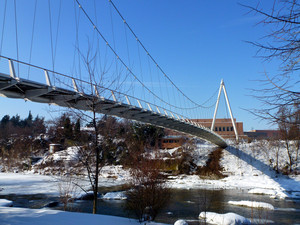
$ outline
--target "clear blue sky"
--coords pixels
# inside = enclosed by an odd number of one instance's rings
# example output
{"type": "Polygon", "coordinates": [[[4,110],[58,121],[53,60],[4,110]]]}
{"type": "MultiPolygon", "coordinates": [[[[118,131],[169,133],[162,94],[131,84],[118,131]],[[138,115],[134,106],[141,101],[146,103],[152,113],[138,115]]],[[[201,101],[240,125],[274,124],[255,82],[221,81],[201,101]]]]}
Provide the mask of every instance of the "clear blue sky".
{"type": "MultiPolygon", "coordinates": [[[[268,28],[256,24],[261,20],[261,16],[253,14],[247,14],[248,10],[237,3],[256,5],[257,1],[237,1],[233,0],[211,1],[150,0],[114,0],[115,4],[139,38],[166,73],[182,91],[195,101],[201,103],[211,96],[218,88],[222,78],[225,82],[234,116],[240,121],[244,122],[244,130],[257,129],[267,129],[271,126],[265,122],[255,118],[252,114],[244,110],[256,107],[260,107],[258,102],[252,97],[250,89],[256,88],[259,83],[253,81],[262,79],[264,70],[274,74],[276,70],[277,62],[269,63],[254,57],[256,49],[244,41],[257,41],[266,34],[268,28]]],[[[71,32],[75,30],[74,15],[74,0],[62,0],[60,18],[65,20],[59,24],[58,42],[56,50],[56,63],[55,67],[58,72],[70,73],[73,59],[75,35],[71,32]]],[[[97,0],[96,11],[94,5],[94,1],[81,1],[94,20],[95,11],[97,15],[97,23],[112,45],[126,57],[126,48],[122,50],[126,44],[124,37],[124,27],[109,4],[107,0],[97,0]]],[[[36,15],[38,21],[35,25],[34,42],[32,53],[32,63],[52,69],[49,29],[48,1],[38,1],[38,11],[36,15]]],[[[19,60],[28,61],[31,40],[34,6],[35,0],[22,1],[17,0],[19,48],[19,60]]],[[[0,97],[0,118],[6,114],[13,115],[18,114],[22,117],[27,116],[30,109],[34,115],[43,116],[47,119],[56,115],[48,111],[57,108],[45,105],[0,97]]],[[[4,1],[0,1],[0,35],[3,31],[3,42],[1,54],[11,57],[16,58],[15,27],[13,1],[8,1],[4,32],[2,28],[4,15],[4,1]]],[[[51,1],[52,12],[53,40],[55,44],[59,1],[51,1]]],[[[92,42],[93,34],[89,28],[82,28],[81,35],[83,39],[90,35],[88,39],[92,42]]],[[[137,68],[138,61],[133,52],[127,61],[137,68]]],[[[263,8],[270,9],[272,1],[264,1],[263,8]]],[[[6,66],[0,62],[0,72],[6,66]]],[[[129,40],[129,31],[125,34],[129,40]]],[[[85,17],[81,13],[79,18],[85,17]]],[[[133,47],[129,41],[129,48],[133,47]]],[[[87,42],[81,42],[82,46],[87,42]]]]}

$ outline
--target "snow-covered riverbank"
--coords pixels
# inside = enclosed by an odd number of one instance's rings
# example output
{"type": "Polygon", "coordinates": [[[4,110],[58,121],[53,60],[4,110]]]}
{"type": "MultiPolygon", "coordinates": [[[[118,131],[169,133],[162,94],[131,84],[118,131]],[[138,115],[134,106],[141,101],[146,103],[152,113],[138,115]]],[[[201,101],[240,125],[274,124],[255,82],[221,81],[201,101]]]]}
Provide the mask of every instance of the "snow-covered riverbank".
{"type": "MultiPolygon", "coordinates": [[[[171,188],[182,189],[243,189],[248,191],[253,194],[261,194],[282,200],[288,198],[300,198],[300,176],[285,176],[277,174],[271,168],[269,164],[269,158],[264,154],[257,154],[251,147],[251,143],[238,148],[230,147],[225,150],[221,162],[227,177],[219,180],[212,180],[202,179],[196,175],[186,175],[170,176],[167,183],[171,188]]],[[[105,216],[85,214],[71,213],[45,209],[31,209],[9,208],[3,207],[1,210],[0,224],[32,224],[33,221],[43,224],[57,224],[56,221],[66,221],[60,218],[67,218],[71,221],[75,220],[76,224],[87,219],[93,224],[93,221],[105,221],[110,220],[110,223],[103,222],[103,224],[138,224],[135,220],[123,218],[105,216]]],[[[61,187],[66,180],[65,177],[40,175],[33,170],[22,173],[0,173],[0,195],[16,194],[18,195],[37,194],[44,194],[48,195],[59,196],[61,187]]],[[[101,170],[100,187],[106,187],[119,186],[127,183],[130,179],[130,173],[121,166],[106,166],[101,170]]],[[[203,165],[207,159],[207,155],[211,150],[211,145],[199,145],[193,156],[198,165],[203,165]]],[[[88,189],[90,184],[86,178],[76,178],[75,182],[88,189]]],[[[82,190],[78,189],[72,193],[75,198],[82,194],[82,190]]],[[[60,224],[75,224],[63,222],[60,224]]],[[[265,205],[261,202],[260,205],[265,205]]]]}
{"type": "MultiPolygon", "coordinates": [[[[34,225],[32,224],[41,225],[76,225],[74,224],[81,225],[85,224],[94,225],[140,225],[139,221],[132,219],[112,216],[102,215],[96,215],[84,213],[68,212],[55,210],[45,209],[31,209],[11,207],[0,207],[0,224],[11,225],[34,225]]],[[[164,225],[160,223],[150,222],[152,223],[146,223],[149,225],[164,225]]]]}

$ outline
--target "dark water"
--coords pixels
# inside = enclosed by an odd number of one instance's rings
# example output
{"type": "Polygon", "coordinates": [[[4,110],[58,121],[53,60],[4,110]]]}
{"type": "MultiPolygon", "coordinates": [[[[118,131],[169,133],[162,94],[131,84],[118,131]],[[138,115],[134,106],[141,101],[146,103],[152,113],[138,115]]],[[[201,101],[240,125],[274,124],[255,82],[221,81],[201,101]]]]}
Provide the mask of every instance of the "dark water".
{"type": "MultiPolygon", "coordinates": [[[[274,224],[300,224],[300,200],[279,200],[271,199],[267,196],[248,194],[247,191],[237,190],[180,190],[174,189],[172,192],[171,199],[168,205],[158,216],[156,221],[165,223],[172,224],[179,219],[184,219],[188,221],[189,225],[201,224],[198,218],[200,212],[205,211],[220,213],[234,212],[252,220],[255,219],[261,224],[268,224],[268,221],[274,221],[274,224]],[[253,201],[257,201],[269,203],[275,207],[275,211],[272,211],[235,206],[227,204],[229,200],[234,201],[246,200],[253,201]]],[[[17,207],[40,208],[44,207],[47,203],[60,200],[58,198],[44,195],[2,195],[0,198],[6,198],[14,201],[14,206],[17,207]]],[[[133,214],[124,210],[124,201],[120,200],[111,200],[107,201],[98,199],[99,208],[98,213],[102,214],[126,217],[134,217],[133,214]]],[[[80,200],[70,204],[68,210],[70,211],[92,213],[92,201],[84,201],[80,200]]],[[[112,189],[100,190],[104,193],[112,189]]],[[[62,205],[57,207],[53,209],[62,209],[62,205]]]]}

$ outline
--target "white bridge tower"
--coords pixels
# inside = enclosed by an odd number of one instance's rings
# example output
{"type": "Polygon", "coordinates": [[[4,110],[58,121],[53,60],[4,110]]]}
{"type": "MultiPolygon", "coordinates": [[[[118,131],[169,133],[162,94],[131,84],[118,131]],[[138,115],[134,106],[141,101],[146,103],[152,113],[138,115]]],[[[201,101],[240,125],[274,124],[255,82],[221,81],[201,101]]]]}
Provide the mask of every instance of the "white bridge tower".
{"type": "Polygon", "coordinates": [[[225,86],[223,79],[222,79],[220,84],[219,93],[218,91],[218,96],[214,113],[211,129],[211,131],[214,131],[216,116],[219,104],[221,92],[223,90],[225,97],[228,109],[229,110],[231,119],[235,134],[237,142],[239,139],[238,134],[236,126],[232,112],[229,101],[228,96],[226,91],[225,86]]]}

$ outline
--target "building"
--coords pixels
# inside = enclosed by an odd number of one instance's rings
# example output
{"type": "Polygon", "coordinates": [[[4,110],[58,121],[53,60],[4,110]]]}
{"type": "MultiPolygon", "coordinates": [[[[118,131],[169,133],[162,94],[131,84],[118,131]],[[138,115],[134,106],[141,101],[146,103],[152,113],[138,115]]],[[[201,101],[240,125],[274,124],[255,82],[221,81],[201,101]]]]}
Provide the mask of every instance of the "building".
{"type": "Polygon", "coordinates": [[[171,136],[166,136],[160,139],[159,142],[159,147],[162,149],[169,149],[179,147],[183,145],[185,143],[186,139],[184,136],[178,135],[169,135],[171,136]]]}
{"type": "Polygon", "coordinates": [[[248,132],[245,132],[245,136],[246,134],[249,138],[256,139],[278,139],[279,137],[279,130],[252,130],[248,132]]]}
{"type": "MultiPolygon", "coordinates": [[[[216,119],[215,122],[214,131],[224,138],[227,139],[236,139],[235,134],[232,122],[230,118],[226,118],[222,119],[216,119]]],[[[200,124],[204,126],[209,129],[211,129],[211,127],[213,119],[192,119],[192,121],[200,124]]],[[[235,124],[237,129],[237,131],[239,138],[244,138],[245,136],[243,130],[243,122],[236,122],[236,119],[234,119],[235,124]]]]}

